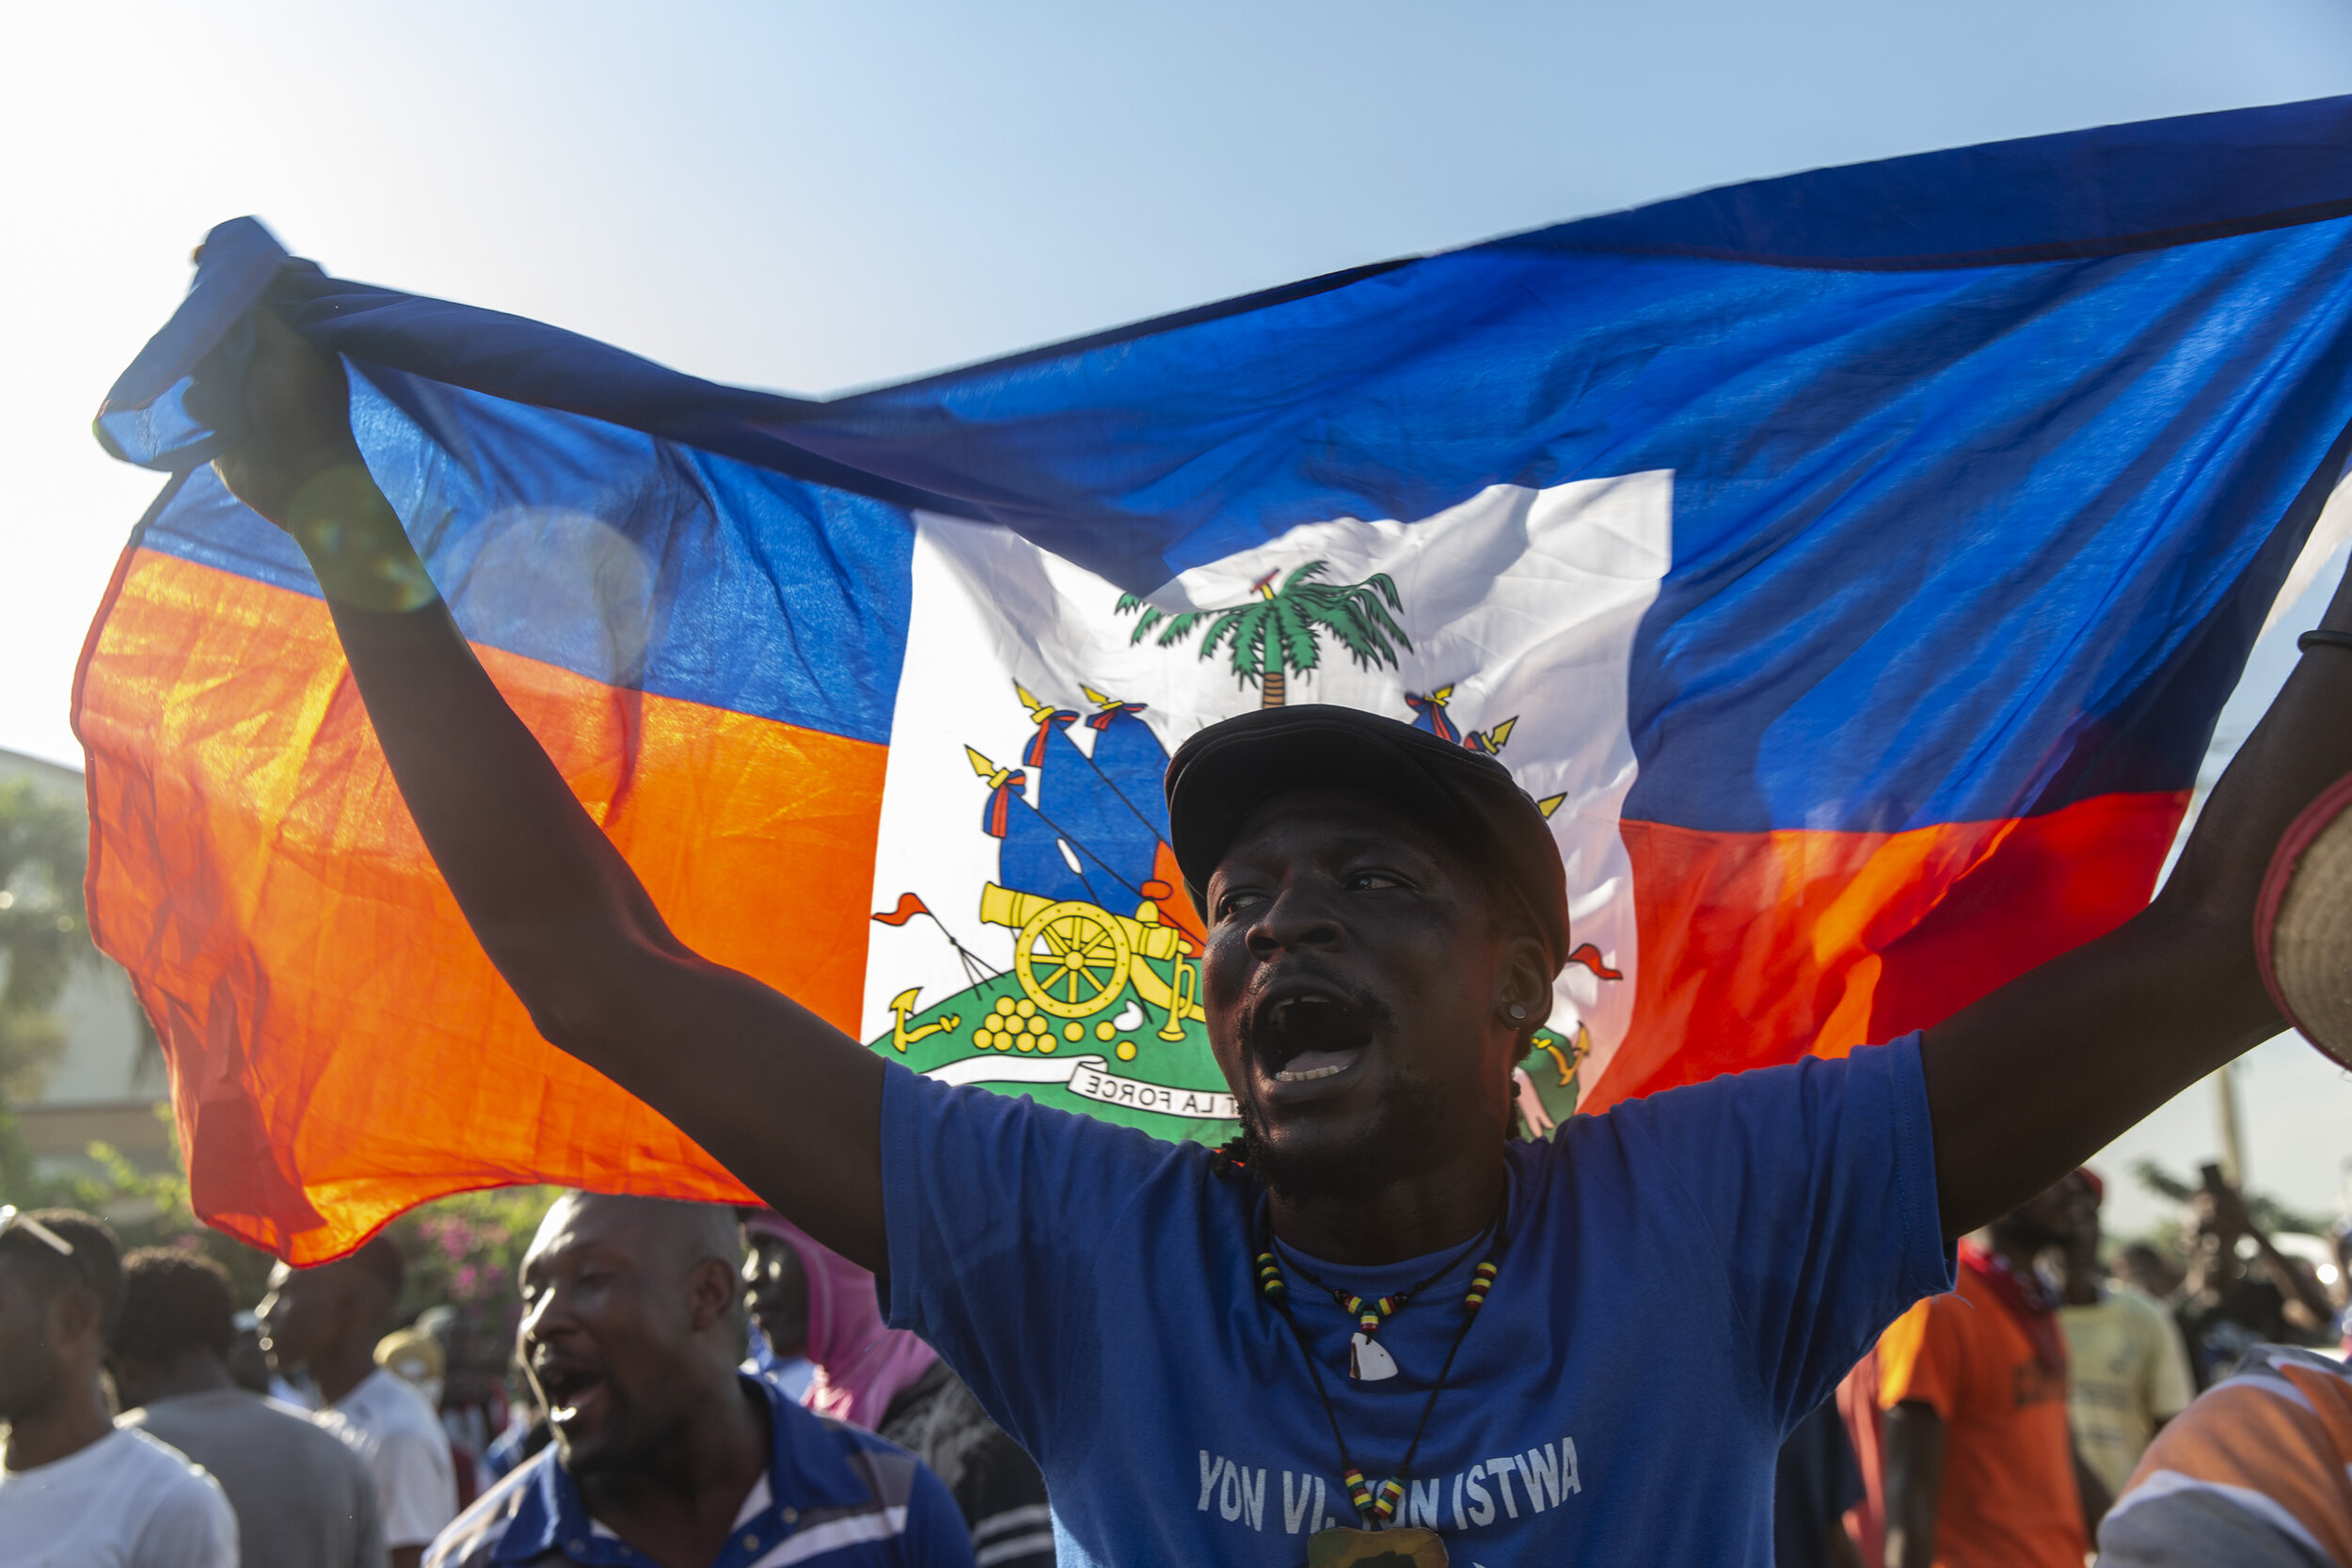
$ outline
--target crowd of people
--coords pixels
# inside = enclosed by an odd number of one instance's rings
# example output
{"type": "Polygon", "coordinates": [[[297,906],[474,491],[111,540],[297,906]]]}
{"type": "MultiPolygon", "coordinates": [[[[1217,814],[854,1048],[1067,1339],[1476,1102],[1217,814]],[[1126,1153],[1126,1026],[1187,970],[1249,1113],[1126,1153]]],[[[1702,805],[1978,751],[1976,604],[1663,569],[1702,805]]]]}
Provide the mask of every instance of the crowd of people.
{"type": "MultiPolygon", "coordinates": [[[[2261,1484],[2224,1496],[2243,1476],[2195,1485],[2178,1464],[2210,1440],[2186,1434],[2214,1417],[2161,1438],[2207,1389],[2215,1410],[2243,1402],[2249,1386],[2277,1386],[2280,1365],[2330,1378],[2328,1400],[2345,1401],[2341,1363],[2347,1347],[2345,1232],[2338,1229],[2338,1263],[2325,1272],[2280,1249],[2239,1195],[2211,1169],[2185,1210],[2179,1258],[2145,1242],[2103,1248],[2104,1180],[2081,1168],[1958,1245],[1958,1289],[1919,1302],[1887,1330],[1828,1402],[1792,1433],[1781,1454],[1775,1546],[1777,1568],[2078,1567],[2093,1553],[2117,1565],[2271,1561],[2250,1554],[2264,1528],[2279,1534],[2276,1513],[2248,1531],[2248,1499],[2295,1476],[2283,1451],[2256,1457],[2261,1484]],[[2182,1507],[2222,1510],[2232,1550],[2167,1518],[2182,1507]]],[[[2316,1500],[2352,1532],[2337,1445],[2322,1433],[2300,1444],[2312,1462],[2337,1471],[2316,1500]]]]}
{"type": "MultiPolygon", "coordinates": [[[[0,1412],[8,1438],[0,1481],[0,1564],[121,1564],[128,1568],[358,1568],[605,1560],[583,1543],[626,1542],[638,1561],[758,1563],[760,1541],[800,1541],[798,1561],[1052,1568],[1055,1538],[1040,1470],[922,1339],[886,1325],[874,1277],[772,1212],[572,1193],[554,1202],[523,1261],[511,1405],[493,1442],[469,1447],[457,1407],[440,1405],[445,1354],[430,1328],[391,1326],[404,1264],[388,1236],[320,1268],[277,1268],[256,1309],[240,1313],[225,1270],[195,1250],[150,1248],[120,1257],[103,1222],[68,1210],[0,1220],[0,1412]]],[[[2096,1551],[2116,1564],[2352,1562],[2352,1512],[2340,1512],[2352,1390],[2342,1364],[2350,1275],[2287,1255],[2215,1172],[2191,1198],[2177,1255],[2145,1243],[2103,1247],[2103,1180],[2083,1168],[1960,1243],[1958,1289],[1916,1303],[1785,1442],[1778,1470],[1772,1537],[1777,1568],[2078,1568],[2096,1551]],[[2246,1499],[2282,1493],[2268,1514],[2246,1499]]]]}
{"type": "Polygon", "coordinates": [[[225,1269],[194,1250],[147,1248],[121,1258],[105,1224],[77,1211],[0,1212],[0,1417],[8,1436],[0,1479],[0,1564],[180,1568],[373,1568],[582,1560],[582,1544],[613,1537],[651,1561],[762,1561],[758,1544],[794,1538],[793,1562],[1052,1568],[1054,1535],[1039,1471],[922,1340],[885,1326],[874,1278],[770,1212],[569,1193],[553,1203],[522,1264],[515,1404],[497,1438],[477,1453],[438,1408],[446,1359],[431,1333],[390,1324],[404,1285],[401,1253],[382,1234],[333,1264],[275,1271],[255,1312],[239,1314],[225,1269]]]}

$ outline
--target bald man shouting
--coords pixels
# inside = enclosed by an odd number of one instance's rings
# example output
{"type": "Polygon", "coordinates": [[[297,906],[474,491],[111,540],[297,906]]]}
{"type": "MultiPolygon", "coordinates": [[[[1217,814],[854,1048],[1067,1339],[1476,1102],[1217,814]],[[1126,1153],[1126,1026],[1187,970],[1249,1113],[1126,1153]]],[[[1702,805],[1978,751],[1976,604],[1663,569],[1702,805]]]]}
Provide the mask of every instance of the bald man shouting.
{"type": "Polygon", "coordinates": [[[908,1453],[854,1428],[819,1418],[784,1399],[767,1380],[738,1371],[741,1333],[737,1219],[727,1207],[569,1193],[550,1207],[521,1265],[523,1360],[548,1412],[554,1443],[510,1474],[437,1540],[425,1561],[437,1567],[650,1561],[670,1568],[806,1564],[811,1568],[972,1568],[968,1530],[945,1485],[908,1453]]]}

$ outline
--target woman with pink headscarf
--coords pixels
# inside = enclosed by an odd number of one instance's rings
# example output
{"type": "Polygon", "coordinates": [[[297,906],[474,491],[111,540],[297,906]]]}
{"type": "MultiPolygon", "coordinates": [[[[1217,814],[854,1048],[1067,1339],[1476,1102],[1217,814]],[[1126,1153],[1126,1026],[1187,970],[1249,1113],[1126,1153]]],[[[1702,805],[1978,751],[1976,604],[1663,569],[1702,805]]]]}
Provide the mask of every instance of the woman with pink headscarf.
{"type": "Polygon", "coordinates": [[[938,1473],[954,1496],[972,1530],[976,1558],[992,1568],[1053,1568],[1053,1537],[1043,1481],[1033,1462],[983,1411],[969,1390],[917,1336],[886,1326],[872,1274],[824,1247],[772,1211],[745,1212],[742,1227],[750,1252],[744,1269],[749,1312],[770,1339],[800,1336],[816,1371],[801,1402],[819,1415],[872,1431],[910,1450],[938,1473]]]}

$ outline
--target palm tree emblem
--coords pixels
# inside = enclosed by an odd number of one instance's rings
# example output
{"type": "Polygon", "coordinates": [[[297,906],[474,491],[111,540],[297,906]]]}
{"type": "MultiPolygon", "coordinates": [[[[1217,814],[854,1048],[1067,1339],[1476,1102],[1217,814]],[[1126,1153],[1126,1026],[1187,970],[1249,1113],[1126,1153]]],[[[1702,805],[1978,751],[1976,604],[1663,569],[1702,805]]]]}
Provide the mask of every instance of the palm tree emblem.
{"type": "Polygon", "coordinates": [[[1229,644],[1231,668],[1244,686],[1258,685],[1263,708],[1284,705],[1289,673],[1310,673],[1320,665],[1320,636],[1328,633],[1363,669],[1397,665],[1395,644],[1410,650],[1412,642],[1390,613],[1402,606],[1391,577],[1379,573],[1353,585],[1323,582],[1329,563],[1315,560],[1294,569],[1277,589],[1272,572],[1253,585],[1258,597],[1237,606],[1168,614],[1128,594],[1116,606],[1119,614],[1141,612],[1130,644],[1138,643],[1157,627],[1156,646],[1170,647],[1208,622],[1200,655],[1205,660],[1229,644]]]}

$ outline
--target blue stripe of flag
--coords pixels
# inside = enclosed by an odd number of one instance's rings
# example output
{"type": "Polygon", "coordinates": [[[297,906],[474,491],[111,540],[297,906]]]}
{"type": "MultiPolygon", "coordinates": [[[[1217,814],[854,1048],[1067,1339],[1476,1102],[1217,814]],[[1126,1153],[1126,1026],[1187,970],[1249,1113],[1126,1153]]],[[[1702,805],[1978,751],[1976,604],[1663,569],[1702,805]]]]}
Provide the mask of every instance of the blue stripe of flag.
{"type": "MultiPolygon", "coordinates": [[[[276,295],[306,331],[364,362],[383,393],[370,455],[485,639],[617,681],[867,736],[886,729],[903,616],[910,505],[994,520],[1134,590],[1329,516],[1424,518],[1497,483],[1537,485],[1654,468],[1675,472],[1674,566],[1638,639],[1631,707],[1641,773],[1628,813],[1701,830],[1899,829],[2050,810],[2096,793],[2185,788],[2264,611],[2339,470],[2352,404],[2352,101],[2339,100],[2009,143],[1762,182],[1283,291],[827,404],[715,387],[536,324],[289,270],[276,295]],[[601,622],[526,573],[465,569],[519,508],[580,508],[638,549],[648,590],[642,672],[601,622]]],[[[247,547],[193,486],[151,536],[182,549],[247,547]]],[[[183,341],[141,372],[167,388],[183,341]]]]}

